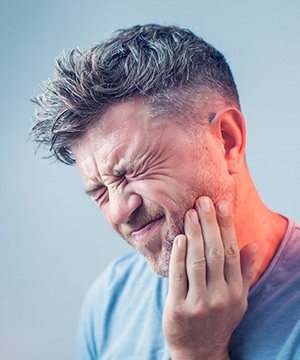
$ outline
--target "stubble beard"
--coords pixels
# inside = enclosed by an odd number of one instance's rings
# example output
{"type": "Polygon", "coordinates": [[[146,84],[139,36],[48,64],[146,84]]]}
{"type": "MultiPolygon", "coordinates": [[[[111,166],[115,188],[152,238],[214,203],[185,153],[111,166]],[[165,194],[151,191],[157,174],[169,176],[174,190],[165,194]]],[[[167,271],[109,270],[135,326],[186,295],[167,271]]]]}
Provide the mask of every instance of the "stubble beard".
{"type": "Polygon", "coordinates": [[[185,210],[180,212],[180,211],[167,214],[165,210],[162,206],[154,204],[149,208],[144,208],[143,206],[139,209],[136,212],[126,225],[126,227],[119,229],[119,233],[127,243],[143,255],[148,265],[153,272],[162,277],[167,277],[169,272],[169,266],[174,239],[179,234],[184,233],[183,221],[185,210]],[[135,243],[131,238],[130,233],[132,228],[139,226],[139,225],[150,221],[162,217],[164,221],[162,228],[164,228],[164,233],[161,238],[149,238],[146,244],[135,243]],[[160,244],[160,250],[156,255],[150,252],[147,245],[152,243],[150,242],[155,242],[160,244]]]}
{"type": "Polygon", "coordinates": [[[215,167],[212,171],[208,171],[204,177],[202,173],[201,186],[197,181],[189,189],[185,189],[185,193],[182,197],[178,211],[168,214],[162,206],[156,204],[147,209],[143,207],[137,211],[133,218],[129,221],[129,226],[140,224],[164,216],[166,229],[165,234],[161,239],[149,239],[149,243],[152,241],[159,241],[161,248],[159,254],[151,254],[147,249],[147,245],[141,246],[134,244],[130,238],[129,232],[123,231],[120,234],[130,245],[144,256],[151,270],[158,275],[162,277],[168,277],[172,250],[175,237],[180,234],[184,234],[184,215],[189,208],[193,207],[196,199],[200,196],[207,196],[211,198],[214,204],[223,199],[229,203],[234,210],[236,203],[236,188],[234,182],[224,178],[220,173],[217,175],[218,171],[215,167]]]}
{"type": "Polygon", "coordinates": [[[158,275],[162,277],[168,277],[169,273],[169,267],[171,256],[174,241],[175,237],[179,234],[184,234],[184,227],[183,223],[184,213],[180,217],[177,213],[173,215],[171,225],[167,225],[167,233],[165,239],[160,240],[162,244],[161,248],[161,252],[159,253],[157,258],[145,257],[148,264],[151,270],[158,275]]]}
{"type": "MultiPolygon", "coordinates": [[[[184,216],[186,212],[190,206],[183,211],[179,214],[173,214],[172,219],[167,223],[171,224],[167,226],[167,234],[165,238],[161,240],[161,251],[157,257],[148,256],[144,254],[147,262],[151,270],[158,275],[162,277],[168,277],[169,273],[169,268],[171,257],[172,250],[175,237],[180,234],[184,234],[184,216]]],[[[211,188],[202,190],[201,196],[207,196],[211,198],[214,204],[222,200],[227,201],[234,210],[236,203],[236,189],[234,183],[229,184],[223,184],[213,191],[211,188]]],[[[194,201],[199,197],[199,192],[188,195],[193,197],[194,201]]]]}

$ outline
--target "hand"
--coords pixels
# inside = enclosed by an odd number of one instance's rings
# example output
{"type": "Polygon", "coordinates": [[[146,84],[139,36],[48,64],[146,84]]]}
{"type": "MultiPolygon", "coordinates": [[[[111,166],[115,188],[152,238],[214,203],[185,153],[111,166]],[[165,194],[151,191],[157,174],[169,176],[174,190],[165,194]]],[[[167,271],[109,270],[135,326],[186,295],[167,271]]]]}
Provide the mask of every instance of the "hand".
{"type": "Polygon", "coordinates": [[[184,223],[185,235],[181,234],[175,238],[170,262],[169,275],[169,290],[163,316],[163,329],[172,360],[229,359],[227,348],[231,335],[242,319],[247,308],[247,298],[254,270],[254,262],[257,251],[257,244],[248,244],[239,252],[235,231],[232,211],[227,203],[223,201],[218,203],[215,210],[211,200],[205,196],[196,200],[196,209],[191,209],[186,212],[184,223]]]}

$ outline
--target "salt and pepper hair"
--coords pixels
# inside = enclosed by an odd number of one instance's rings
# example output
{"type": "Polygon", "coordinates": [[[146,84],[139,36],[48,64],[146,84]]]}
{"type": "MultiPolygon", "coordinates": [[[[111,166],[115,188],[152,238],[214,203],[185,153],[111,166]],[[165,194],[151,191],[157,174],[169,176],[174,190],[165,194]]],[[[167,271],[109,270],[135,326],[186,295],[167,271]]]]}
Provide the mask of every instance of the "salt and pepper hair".
{"type": "Polygon", "coordinates": [[[141,97],[160,117],[165,113],[184,114],[192,110],[195,94],[205,94],[213,92],[219,95],[226,104],[240,108],[236,86],[230,69],[223,55],[213,47],[187,29],[171,26],[162,26],[154,24],[149,24],[116,31],[108,40],[82,52],[76,48],[68,54],[64,54],[57,58],[54,76],[45,82],[43,92],[33,100],[36,104],[34,116],[34,125],[31,132],[31,138],[40,145],[44,145],[50,149],[50,155],[67,164],[74,164],[75,160],[70,149],[70,145],[90,128],[113,103],[141,97]]]}

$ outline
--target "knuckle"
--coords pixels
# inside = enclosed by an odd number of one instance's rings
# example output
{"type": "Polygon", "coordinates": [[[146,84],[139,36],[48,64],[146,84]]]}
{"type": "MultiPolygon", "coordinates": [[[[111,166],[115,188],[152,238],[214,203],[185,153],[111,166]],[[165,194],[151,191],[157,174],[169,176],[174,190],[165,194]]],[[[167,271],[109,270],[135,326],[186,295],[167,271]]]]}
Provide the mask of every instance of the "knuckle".
{"type": "Polygon", "coordinates": [[[213,297],[210,303],[210,309],[217,312],[222,310],[227,307],[227,299],[221,295],[218,295],[213,297]]]}
{"type": "Polygon", "coordinates": [[[197,316],[198,318],[203,317],[207,314],[207,304],[206,304],[203,302],[202,302],[198,304],[197,311],[197,316]]]}
{"type": "Polygon", "coordinates": [[[235,259],[237,258],[239,254],[239,250],[237,244],[231,243],[232,244],[228,244],[224,247],[224,251],[226,258],[231,258],[235,259]]]}
{"type": "Polygon", "coordinates": [[[190,320],[195,319],[199,319],[204,317],[207,313],[207,304],[203,303],[205,302],[198,301],[198,302],[194,304],[187,309],[186,310],[185,314],[185,318],[190,320]]]}
{"type": "Polygon", "coordinates": [[[164,320],[165,320],[169,322],[183,322],[186,316],[185,305],[184,303],[177,302],[175,303],[169,303],[169,307],[165,307],[163,317],[164,315],[164,320]]]}
{"type": "Polygon", "coordinates": [[[186,317],[186,313],[185,313],[184,309],[180,308],[179,310],[178,308],[174,310],[173,317],[176,321],[182,323],[184,320],[185,322],[186,317]]]}
{"type": "Polygon", "coordinates": [[[191,268],[195,271],[204,270],[202,269],[206,268],[206,261],[205,257],[202,257],[194,259],[191,263],[191,268]]]}
{"type": "Polygon", "coordinates": [[[208,249],[208,255],[210,259],[217,261],[222,259],[223,257],[223,248],[220,246],[214,246],[209,248],[208,249]]]}
{"type": "Polygon", "coordinates": [[[235,288],[235,289],[231,291],[231,301],[235,304],[240,304],[243,299],[243,293],[242,288],[235,288]]]}
{"type": "Polygon", "coordinates": [[[173,281],[173,282],[180,283],[184,281],[185,280],[185,276],[184,273],[175,272],[177,273],[170,274],[170,276],[173,281]]]}

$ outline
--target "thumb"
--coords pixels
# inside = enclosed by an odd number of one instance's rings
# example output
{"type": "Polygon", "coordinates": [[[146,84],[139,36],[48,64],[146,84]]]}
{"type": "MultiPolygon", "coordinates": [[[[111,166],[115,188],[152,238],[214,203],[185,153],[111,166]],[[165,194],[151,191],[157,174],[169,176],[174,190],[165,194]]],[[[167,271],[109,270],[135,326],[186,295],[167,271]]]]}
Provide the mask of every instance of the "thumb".
{"type": "Polygon", "coordinates": [[[241,267],[241,271],[243,279],[244,285],[245,290],[249,291],[254,275],[254,268],[256,256],[258,252],[258,245],[255,243],[249,243],[243,247],[240,252],[241,267]]]}

